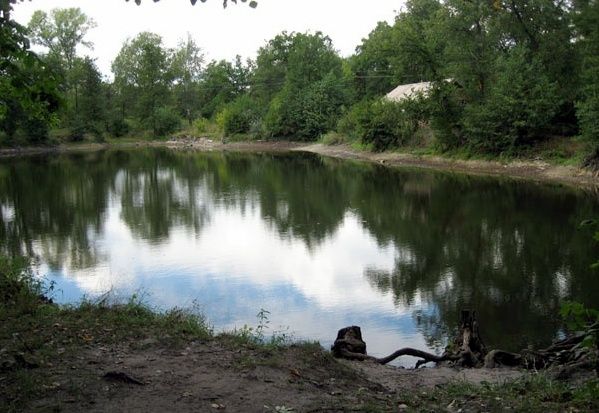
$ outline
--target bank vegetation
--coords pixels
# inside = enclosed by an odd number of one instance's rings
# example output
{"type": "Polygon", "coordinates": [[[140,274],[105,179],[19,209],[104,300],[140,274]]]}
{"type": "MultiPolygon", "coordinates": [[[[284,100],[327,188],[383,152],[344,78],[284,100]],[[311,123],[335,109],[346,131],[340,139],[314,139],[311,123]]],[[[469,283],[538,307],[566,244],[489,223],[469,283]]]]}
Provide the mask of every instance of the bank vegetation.
{"type": "Polygon", "coordinates": [[[331,39],[323,33],[280,33],[259,49],[255,60],[206,61],[198,41],[188,36],[174,48],[167,48],[159,34],[145,32],[126,41],[112,63],[112,80],[104,78],[95,64],[92,45],[85,38],[96,23],[78,9],[57,9],[50,13],[36,12],[26,28],[5,17],[0,19],[0,48],[2,56],[0,135],[3,145],[36,145],[69,141],[117,139],[128,137],[155,139],[179,134],[233,139],[322,141],[328,143],[350,142],[354,147],[373,151],[398,150],[463,157],[541,158],[560,163],[594,166],[598,159],[599,121],[599,49],[599,3],[587,0],[565,1],[544,0],[518,1],[409,0],[391,24],[380,22],[349,57],[340,57],[331,39]],[[430,81],[430,90],[395,103],[382,98],[398,85],[430,81]],[[29,48],[30,43],[43,47],[44,53],[34,54],[29,48]],[[85,57],[76,53],[77,48],[87,50],[85,57]]]}

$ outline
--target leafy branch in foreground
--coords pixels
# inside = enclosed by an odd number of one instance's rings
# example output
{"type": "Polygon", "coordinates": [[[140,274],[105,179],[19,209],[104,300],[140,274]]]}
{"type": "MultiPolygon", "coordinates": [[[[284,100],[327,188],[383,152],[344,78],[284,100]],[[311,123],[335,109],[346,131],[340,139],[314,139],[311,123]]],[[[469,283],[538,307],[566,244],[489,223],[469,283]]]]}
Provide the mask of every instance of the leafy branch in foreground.
{"type": "MultiPolygon", "coordinates": [[[[26,0],[0,0],[0,10],[5,21],[10,19],[10,13],[12,9],[12,5],[20,2],[24,2],[26,0]]],[[[237,0],[223,0],[223,7],[226,8],[229,2],[229,1],[237,5],[237,0]]],[[[251,8],[255,8],[258,6],[258,2],[254,0],[251,0],[248,4],[251,8]]],[[[197,0],[190,0],[190,3],[194,6],[197,2],[197,0]]],[[[134,0],[137,5],[141,4],[142,0],[134,0]]],[[[247,0],[239,0],[243,3],[248,2],[247,0]]],[[[204,3],[208,0],[199,0],[204,3]]],[[[154,2],[158,2],[160,0],[153,0],[154,2]]],[[[125,1],[129,2],[129,0],[125,0],[125,1]]]]}

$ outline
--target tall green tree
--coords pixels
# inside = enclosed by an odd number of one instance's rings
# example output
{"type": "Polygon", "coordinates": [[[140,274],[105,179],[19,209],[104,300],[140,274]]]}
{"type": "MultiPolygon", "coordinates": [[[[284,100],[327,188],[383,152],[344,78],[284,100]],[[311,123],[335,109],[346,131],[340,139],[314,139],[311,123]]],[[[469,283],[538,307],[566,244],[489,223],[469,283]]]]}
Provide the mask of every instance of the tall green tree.
{"type": "Polygon", "coordinates": [[[81,71],[80,94],[80,102],[79,121],[87,132],[93,133],[97,138],[101,137],[106,125],[107,117],[107,111],[105,93],[106,88],[101,75],[93,59],[86,57],[78,62],[80,73],[81,71]]]}
{"type": "Polygon", "coordinates": [[[386,94],[399,84],[403,83],[403,77],[401,71],[397,66],[397,57],[400,53],[399,49],[399,45],[396,39],[394,27],[385,22],[379,22],[374,30],[362,42],[356,49],[356,54],[350,58],[350,66],[354,76],[354,85],[359,99],[370,98],[386,94]]]}
{"type": "Polygon", "coordinates": [[[84,126],[80,123],[82,119],[79,106],[81,85],[84,75],[80,59],[77,55],[78,48],[83,47],[93,51],[93,44],[86,39],[88,32],[96,26],[94,20],[85,15],[79,8],[69,8],[65,9],[53,9],[49,14],[39,10],[34,12],[28,25],[29,35],[33,43],[44,47],[47,51],[46,57],[63,75],[62,87],[65,91],[66,103],[61,117],[63,126],[68,126],[71,130],[71,137],[77,139],[82,137],[84,126]]]}
{"type": "Polygon", "coordinates": [[[60,100],[58,89],[58,81],[56,75],[47,63],[30,50],[30,44],[26,36],[26,29],[8,18],[8,12],[3,7],[0,19],[0,136],[8,143],[12,143],[17,131],[22,130],[27,140],[33,143],[40,143],[47,138],[49,124],[55,119],[54,115],[59,106],[60,100]]]}
{"type": "Polygon", "coordinates": [[[251,69],[250,65],[244,66],[240,58],[237,58],[235,64],[224,60],[210,62],[203,71],[201,80],[199,84],[200,113],[203,117],[210,118],[224,108],[227,104],[232,102],[244,93],[247,87],[247,72],[251,69]]]}
{"type": "Polygon", "coordinates": [[[355,74],[355,82],[359,98],[370,98],[386,94],[399,84],[411,83],[436,80],[440,78],[446,44],[445,34],[443,33],[444,13],[442,2],[436,0],[411,0],[406,3],[405,9],[398,14],[393,25],[381,21],[356,50],[356,54],[351,58],[352,68],[355,74]]]}
{"type": "Polygon", "coordinates": [[[141,123],[145,123],[155,131],[157,130],[156,117],[157,111],[170,103],[170,89],[172,82],[172,74],[169,59],[169,52],[163,47],[162,39],[159,35],[148,32],[142,32],[134,38],[126,41],[112,64],[112,70],[115,77],[114,81],[119,94],[124,114],[129,113],[141,123]]]}
{"type": "MultiPolygon", "coordinates": [[[[599,3],[595,0],[577,0],[576,5],[576,15],[575,19],[579,46],[582,56],[582,63],[580,96],[577,102],[577,115],[580,125],[582,136],[596,147],[599,147],[599,24],[599,3]]],[[[595,158],[599,158],[599,152],[595,150],[595,158]]],[[[593,165],[598,161],[594,160],[593,165]]]]}
{"type": "Polygon", "coordinates": [[[204,56],[201,50],[189,33],[185,40],[180,41],[172,56],[171,67],[174,80],[174,86],[173,90],[176,106],[181,116],[185,118],[190,124],[197,115],[199,108],[199,94],[197,89],[201,78],[204,60],[204,56]]]}
{"type": "Polygon", "coordinates": [[[261,108],[267,109],[264,121],[265,132],[268,136],[309,140],[317,139],[321,134],[330,130],[339,117],[341,107],[348,102],[342,60],[337,54],[330,38],[319,32],[312,34],[295,33],[289,34],[284,32],[267,43],[258,53],[251,91],[261,108]]]}
{"type": "Polygon", "coordinates": [[[67,8],[65,9],[53,9],[48,16],[46,12],[38,10],[34,12],[28,25],[30,36],[33,43],[46,47],[51,55],[57,57],[60,61],[64,62],[69,70],[73,67],[77,53],[77,48],[81,46],[93,50],[93,43],[85,39],[89,31],[97,26],[94,20],[85,15],[79,8],[67,8]]]}

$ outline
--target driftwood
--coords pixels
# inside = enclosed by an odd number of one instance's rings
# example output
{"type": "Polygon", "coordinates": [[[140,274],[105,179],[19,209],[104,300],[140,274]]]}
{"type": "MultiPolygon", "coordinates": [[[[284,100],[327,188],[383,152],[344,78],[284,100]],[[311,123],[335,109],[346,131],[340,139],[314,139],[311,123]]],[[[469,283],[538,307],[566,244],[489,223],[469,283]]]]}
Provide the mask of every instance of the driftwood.
{"type": "Polygon", "coordinates": [[[598,361],[599,349],[585,346],[583,342],[588,335],[594,332],[590,330],[556,342],[547,348],[538,350],[523,350],[520,354],[516,353],[512,353],[500,350],[494,350],[488,353],[486,357],[484,366],[490,368],[504,366],[508,366],[539,370],[544,369],[549,370],[556,379],[568,379],[575,371],[599,369],[598,361]]]}
{"type": "Polygon", "coordinates": [[[459,334],[440,356],[412,348],[403,348],[398,350],[386,357],[378,358],[367,355],[366,344],[362,338],[361,329],[357,326],[346,327],[338,331],[337,337],[331,349],[335,357],[353,360],[369,360],[381,364],[386,364],[401,356],[408,355],[421,359],[416,363],[416,368],[430,362],[447,362],[452,365],[464,367],[479,367],[494,368],[504,366],[517,367],[537,370],[549,368],[556,379],[565,379],[581,369],[588,370],[595,369],[599,376],[599,348],[590,348],[582,344],[589,334],[596,334],[599,329],[597,325],[590,326],[588,330],[559,341],[544,349],[538,350],[524,350],[519,353],[514,353],[495,349],[488,352],[481,336],[475,311],[462,310],[459,334]]]}

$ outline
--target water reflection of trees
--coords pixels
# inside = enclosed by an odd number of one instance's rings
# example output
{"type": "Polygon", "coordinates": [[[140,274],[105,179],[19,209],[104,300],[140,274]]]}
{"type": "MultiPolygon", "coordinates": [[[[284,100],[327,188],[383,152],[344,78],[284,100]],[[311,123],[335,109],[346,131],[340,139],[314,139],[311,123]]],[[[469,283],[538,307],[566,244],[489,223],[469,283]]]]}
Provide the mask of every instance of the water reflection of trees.
{"type": "MultiPolygon", "coordinates": [[[[391,291],[398,302],[409,303],[418,298],[433,305],[431,311],[418,313],[416,319],[432,344],[447,336],[447,329],[458,325],[459,308],[474,308],[478,311],[488,342],[496,346],[515,348],[527,344],[545,343],[553,337],[558,325],[556,315],[564,296],[592,303],[599,283],[590,277],[588,266],[593,247],[587,235],[577,230],[578,223],[586,217],[596,215],[597,209],[592,201],[572,191],[528,184],[442,175],[430,175],[425,179],[411,174],[396,174],[404,180],[396,180],[400,188],[392,197],[380,196],[378,190],[366,189],[372,202],[360,212],[371,233],[382,242],[393,242],[398,252],[393,271],[367,270],[366,276],[371,284],[383,291],[391,291]],[[383,207],[395,213],[381,214],[383,207]],[[586,284],[586,292],[579,287],[586,284]]],[[[379,176],[376,185],[391,186],[390,182],[379,176]]]]}
{"type": "Polygon", "coordinates": [[[599,215],[595,200],[578,192],[545,186],[435,173],[400,171],[372,165],[320,158],[312,155],[215,153],[199,154],[159,150],[99,152],[7,160],[0,165],[0,240],[3,251],[13,254],[31,254],[37,250],[53,268],[69,267],[75,269],[92,267],[103,259],[96,240],[102,235],[109,208],[120,208],[120,217],[136,238],[155,243],[167,241],[175,228],[199,235],[215,208],[239,211],[243,214],[259,211],[263,220],[284,239],[300,239],[312,250],[334,234],[349,214],[353,214],[382,246],[394,246],[397,259],[393,270],[372,268],[365,270],[365,277],[377,289],[391,293],[399,306],[423,301],[428,310],[415,313],[415,320],[431,343],[438,343],[457,323],[459,308],[470,307],[478,309],[488,343],[507,348],[551,339],[559,322],[552,316],[565,296],[591,304],[596,300],[599,283],[587,268],[594,248],[587,235],[575,229],[582,219],[599,215]]]}
{"type": "Polygon", "coordinates": [[[110,177],[103,173],[104,156],[100,153],[90,153],[82,155],[74,155],[67,158],[48,156],[4,161],[0,167],[0,200],[2,207],[0,218],[0,238],[3,251],[12,255],[32,255],[34,250],[34,242],[39,243],[44,253],[44,258],[52,268],[59,268],[64,260],[68,260],[78,267],[94,266],[97,261],[96,247],[92,240],[102,230],[103,216],[106,208],[110,177]]]}

